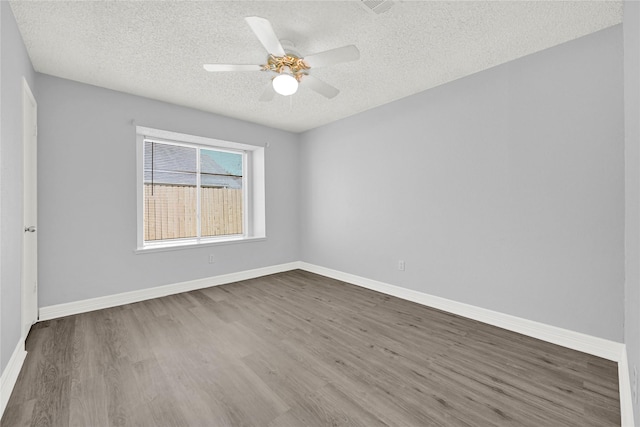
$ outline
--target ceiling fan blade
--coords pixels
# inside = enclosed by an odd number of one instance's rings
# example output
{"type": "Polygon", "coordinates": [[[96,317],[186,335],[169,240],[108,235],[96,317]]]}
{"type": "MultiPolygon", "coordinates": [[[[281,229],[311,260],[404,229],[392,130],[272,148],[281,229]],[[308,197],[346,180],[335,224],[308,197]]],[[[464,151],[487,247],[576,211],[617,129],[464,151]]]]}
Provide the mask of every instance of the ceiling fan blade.
{"type": "Polygon", "coordinates": [[[318,53],[305,57],[304,60],[311,68],[323,67],[340,63],[352,61],[359,59],[360,53],[358,49],[354,44],[318,53]]]}
{"type": "Polygon", "coordinates": [[[259,101],[263,102],[267,102],[272,101],[276,93],[273,87],[271,82],[270,81],[267,87],[266,86],[262,94],[259,99],[259,101]]]}
{"type": "Polygon", "coordinates": [[[203,66],[205,70],[210,72],[227,71],[261,71],[263,66],[259,65],[244,65],[222,64],[204,64],[203,66]]]}
{"type": "Polygon", "coordinates": [[[261,43],[269,53],[280,57],[285,56],[285,52],[269,21],[267,19],[259,17],[245,17],[245,19],[261,43]]]}
{"type": "Polygon", "coordinates": [[[300,84],[305,86],[330,99],[335,97],[340,91],[336,88],[329,84],[311,75],[305,75],[302,79],[300,84]]]}

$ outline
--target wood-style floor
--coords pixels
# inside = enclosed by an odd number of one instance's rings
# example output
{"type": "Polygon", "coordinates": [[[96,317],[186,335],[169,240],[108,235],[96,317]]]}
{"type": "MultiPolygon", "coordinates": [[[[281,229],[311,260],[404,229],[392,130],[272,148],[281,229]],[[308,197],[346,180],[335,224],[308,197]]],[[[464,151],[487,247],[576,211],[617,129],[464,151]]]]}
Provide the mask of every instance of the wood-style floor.
{"type": "Polygon", "coordinates": [[[27,342],[28,355],[1,422],[2,427],[29,426],[343,426],[478,426],[501,425],[548,426],[607,426],[620,424],[617,367],[615,363],[303,271],[294,271],[39,323],[33,327],[27,342]]]}

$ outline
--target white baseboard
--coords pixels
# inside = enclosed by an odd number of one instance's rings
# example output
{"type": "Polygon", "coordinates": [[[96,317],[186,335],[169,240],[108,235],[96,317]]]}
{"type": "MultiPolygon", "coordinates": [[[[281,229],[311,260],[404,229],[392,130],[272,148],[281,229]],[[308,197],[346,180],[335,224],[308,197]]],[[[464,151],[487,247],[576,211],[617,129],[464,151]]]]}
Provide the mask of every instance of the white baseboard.
{"type": "Polygon", "coordinates": [[[24,339],[21,338],[14,351],[9,361],[0,378],[0,418],[2,417],[18,377],[27,353],[25,349],[24,339]]]}
{"type": "Polygon", "coordinates": [[[620,363],[625,352],[624,344],[549,325],[427,294],[304,262],[293,262],[283,264],[167,285],[40,308],[38,320],[42,321],[146,300],[208,287],[231,283],[296,269],[301,269],[414,302],[522,334],[620,363]]]}
{"type": "Polygon", "coordinates": [[[635,425],[634,421],[633,398],[631,389],[630,372],[628,362],[627,354],[625,345],[625,350],[622,355],[621,359],[618,363],[619,389],[620,396],[621,418],[622,416],[621,423],[622,427],[634,427],[635,425]]]}
{"type": "Polygon", "coordinates": [[[250,270],[172,284],[128,292],[61,304],[43,307],[39,309],[39,321],[41,321],[123,305],[194,290],[246,280],[299,268],[299,261],[283,264],[250,270]]]}
{"type": "MultiPolygon", "coordinates": [[[[39,313],[39,320],[47,320],[146,300],[198,289],[241,281],[296,269],[300,269],[342,281],[471,319],[606,359],[618,362],[621,409],[623,426],[633,426],[633,411],[626,349],[624,344],[506,314],[470,305],[350,274],[305,262],[298,261],[279,265],[184,282],[124,293],[40,308],[39,313]]],[[[22,351],[17,348],[10,362],[2,376],[2,411],[6,405],[5,396],[5,382],[10,394],[26,354],[22,342],[22,351]]]]}
{"type": "Polygon", "coordinates": [[[327,268],[307,263],[301,261],[300,268],[304,270],[339,280],[410,301],[458,315],[492,325],[538,339],[617,362],[621,360],[624,350],[624,344],[545,324],[443,298],[373,280],[327,268]]]}
{"type": "Polygon", "coordinates": [[[610,360],[618,363],[618,370],[620,397],[621,419],[622,427],[634,427],[634,416],[628,364],[625,344],[620,343],[541,323],[462,303],[354,275],[304,262],[300,262],[298,268],[314,273],[339,280],[379,292],[475,320],[575,350],[610,360]]]}

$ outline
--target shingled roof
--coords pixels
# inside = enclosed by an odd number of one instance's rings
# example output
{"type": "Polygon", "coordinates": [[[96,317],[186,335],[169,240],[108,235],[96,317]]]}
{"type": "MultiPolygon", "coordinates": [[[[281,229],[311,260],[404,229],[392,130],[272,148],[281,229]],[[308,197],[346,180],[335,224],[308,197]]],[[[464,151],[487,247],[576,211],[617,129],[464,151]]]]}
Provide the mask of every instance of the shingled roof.
{"type": "MultiPolygon", "coordinates": [[[[145,141],[144,170],[144,184],[181,185],[196,185],[196,176],[197,166],[196,149],[188,147],[145,141]]],[[[205,187],[221,187],[235,189],[242,189],[242,158],[241,154],[202,149],[200,158],[201,162],[201,185],[205,187]]]]}

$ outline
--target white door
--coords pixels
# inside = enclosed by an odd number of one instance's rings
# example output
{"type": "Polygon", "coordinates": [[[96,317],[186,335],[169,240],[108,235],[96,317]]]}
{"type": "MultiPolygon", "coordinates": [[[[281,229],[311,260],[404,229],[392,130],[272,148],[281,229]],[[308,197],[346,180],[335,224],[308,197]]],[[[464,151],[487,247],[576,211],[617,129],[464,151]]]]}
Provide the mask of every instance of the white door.
{"type": "Polygon", "coordinates": [[[37,105],[34,97],[26,81],[23,78],[23,120],[24,182],[23,186],[24,198],[23,206],[24,212],[23,252],[22,275],[22,335],[25,339],[31,327],[38,319],[37,275],[37,105]]]}

